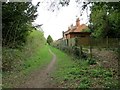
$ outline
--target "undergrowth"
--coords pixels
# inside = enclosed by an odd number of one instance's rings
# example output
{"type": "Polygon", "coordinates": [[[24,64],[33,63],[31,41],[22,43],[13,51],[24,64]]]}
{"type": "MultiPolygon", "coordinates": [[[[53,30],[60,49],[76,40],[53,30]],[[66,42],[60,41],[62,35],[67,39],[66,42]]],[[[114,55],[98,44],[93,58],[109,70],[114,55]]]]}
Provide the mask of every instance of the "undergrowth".
{"type": "Polygon", "coordinates": [[[96,63],[96,60],[88,59],[89,60],[81,59],[76,60],[78,59],[71,59],[71,56],[68,55],[64,53],[59,50],[52,47],[51,48],[54,53],[56,53],[57,57],[57,69],[54,73],[53,75],[55,78],[54,77],[54,82],[57,82],[57,86],[61,88],[61,87],[66,88],[118,88],[118,80],[115,78],[114,77],[113,73],[111,69],[106,69],[100,66],[96,63]]]}

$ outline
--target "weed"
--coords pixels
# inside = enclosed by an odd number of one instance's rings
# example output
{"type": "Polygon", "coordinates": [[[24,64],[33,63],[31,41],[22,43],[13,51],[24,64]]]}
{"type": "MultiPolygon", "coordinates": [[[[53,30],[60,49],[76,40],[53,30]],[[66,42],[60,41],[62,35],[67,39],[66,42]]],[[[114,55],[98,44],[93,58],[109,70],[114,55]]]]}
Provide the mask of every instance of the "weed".
{"type": "Polygon", "coordinates": [[[79,88],[89,88],[90,84],[90,79],[87,77],[83,77],[82,79],[81,77],[80,83],[78,87],[79,88]]]}
{"type": "Polygon", "coordinates": [[[96,64],[96,60],[92,58],[93,59],[89,58],[87,59],[88,63],[88,64],[92,65],[96,64]]]}

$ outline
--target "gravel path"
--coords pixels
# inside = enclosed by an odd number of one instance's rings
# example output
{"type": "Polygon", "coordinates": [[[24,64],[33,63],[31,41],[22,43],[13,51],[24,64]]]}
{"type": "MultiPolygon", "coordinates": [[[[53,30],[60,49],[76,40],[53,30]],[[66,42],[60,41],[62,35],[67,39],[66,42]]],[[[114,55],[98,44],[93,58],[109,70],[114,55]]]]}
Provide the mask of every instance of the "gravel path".
{"type": "Polygon", "coordinates": [[[31,74],[27,80],[21,85],[20,84],[20,88],[53,88],[53,86],[51,82],[52,78],[51,79],[50,73],[54,70],[55,66],[54,68],[56,60],[56,56],[49,48],[49,52],[53,55],[53,57],[50,63],[45,67],[41,70],[37,70],[31,74]]]}

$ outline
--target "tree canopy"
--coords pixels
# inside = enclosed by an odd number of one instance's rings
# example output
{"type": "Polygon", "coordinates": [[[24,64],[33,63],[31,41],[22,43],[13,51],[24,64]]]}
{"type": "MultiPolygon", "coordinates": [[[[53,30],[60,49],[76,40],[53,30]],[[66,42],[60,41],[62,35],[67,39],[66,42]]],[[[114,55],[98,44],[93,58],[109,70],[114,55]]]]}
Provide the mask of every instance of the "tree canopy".
{"type": "Polygon", "coordinates": [[[114,38],[115,37],[120,37],[120,24],[119,26],[120,20],[120,3],[118,2],[107,2],[109,3],[103,2],[99,2],[97,3],[93,3],[92,7],[91,8],[90,22],[90,26],[92,31],[92,35],[95,37],[106,37],[106,36],[114,38]]]}
{"type": "Polygon", "coordinates": [[[52,37],[49,35],[47,38],[47,43],[50,45],[53,41],[52,37]]]}
{"type": "Polygon", "coordinates": [[[3,4],[2,2],[2,45],[6,47],[10,47],[15,48],[21,46],[26,42],[26,38],[31,30],[32,26],[31,22],[35,20],[37,16],[37,7],[39,6],[39,2],[36,6],[33,6],[31,2],[7,2],[9,3],[4,2],[3,4]]]}

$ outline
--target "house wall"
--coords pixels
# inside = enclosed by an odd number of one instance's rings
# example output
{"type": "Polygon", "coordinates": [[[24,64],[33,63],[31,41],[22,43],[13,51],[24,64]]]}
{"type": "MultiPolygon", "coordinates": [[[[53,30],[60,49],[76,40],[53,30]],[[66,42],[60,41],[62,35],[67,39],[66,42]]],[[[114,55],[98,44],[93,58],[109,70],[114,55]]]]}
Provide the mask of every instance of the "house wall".
{"type": "Polygon", "coordinates": [[[66,39],[68,39],[78,37],[89,37],[89,34],[84,33],[83,35],[82,33],[80,34],[81,33],[76,34],[78,33],[74,34],[70,33],[72,34],[68,34],[66,35],[66,39]]]}
{"type": "Polygon", "coordinates": [[[72,38],[76,37],[75,34],[70,34],[70,38],[72,38]]]}
{"type": "Polygon", "coordinates": [[[66,37],[66,39],[70,39],[70,34],[67,34],[66,37]]]}
{"type": "Polygon", "coordinates": [[[75,34],[70,34],[70,38],[81,37],[89,37],[89,34],[84,33],[83,35],[83,33],[79,34],[81,33],[77,33],[75,34]]]}

